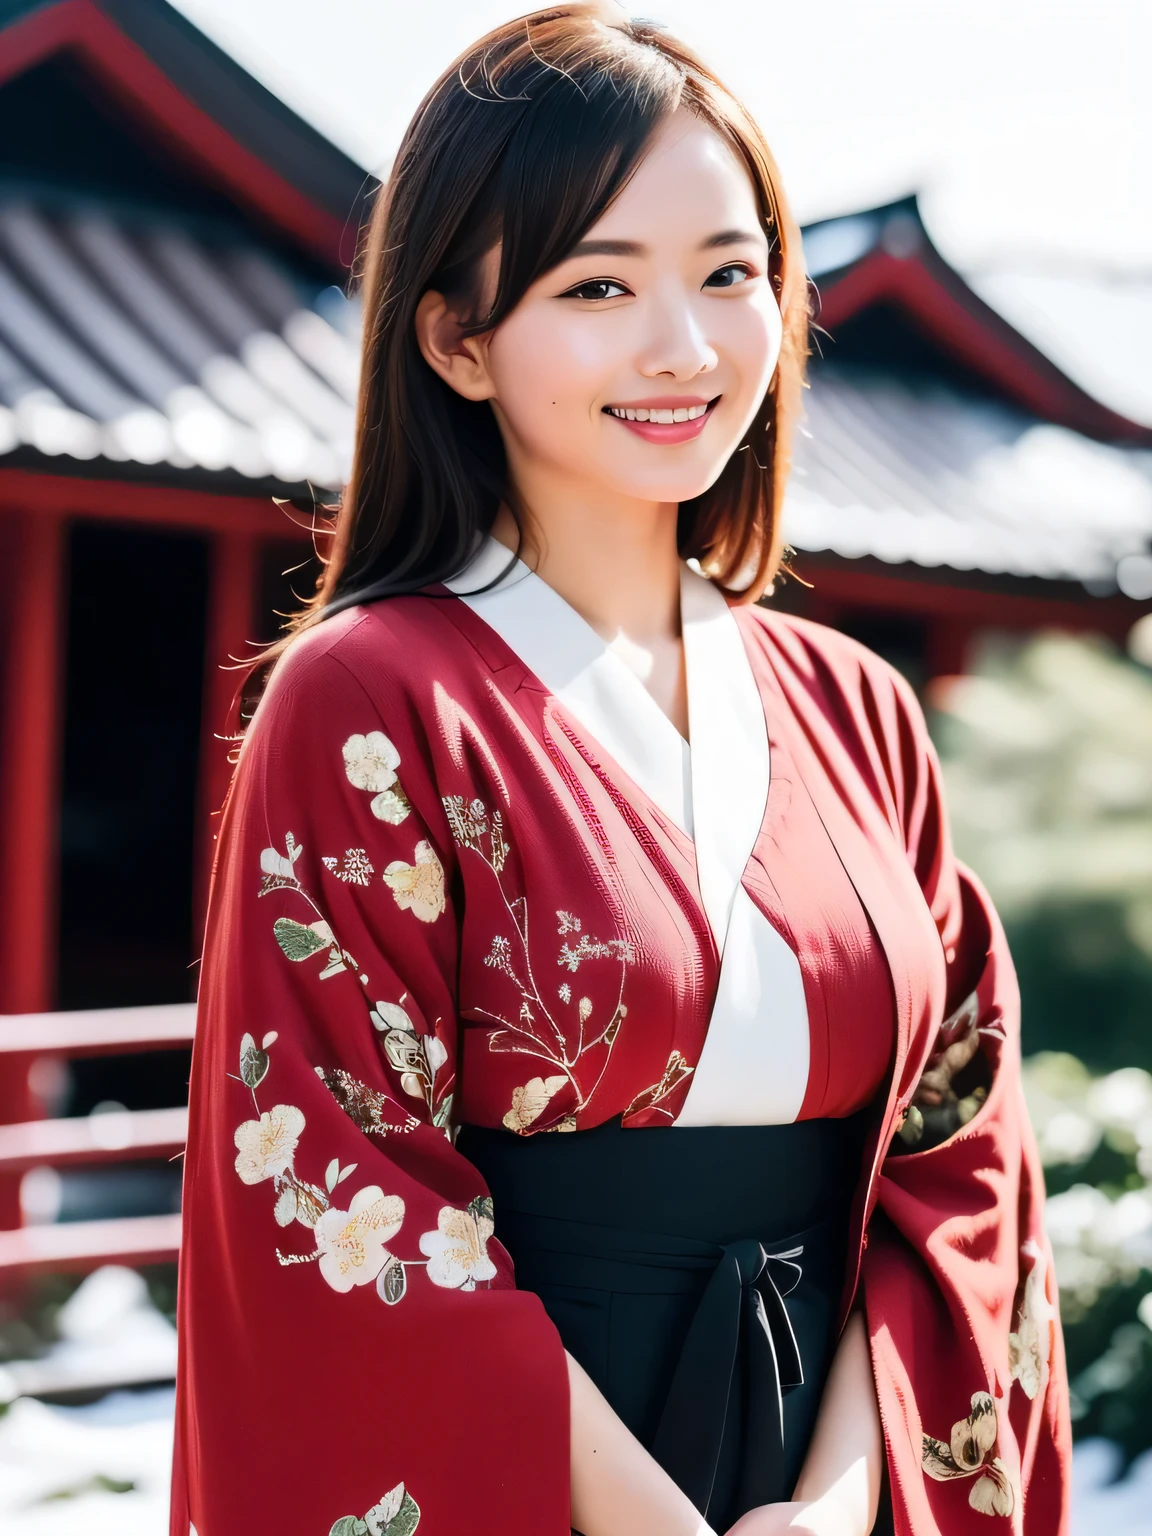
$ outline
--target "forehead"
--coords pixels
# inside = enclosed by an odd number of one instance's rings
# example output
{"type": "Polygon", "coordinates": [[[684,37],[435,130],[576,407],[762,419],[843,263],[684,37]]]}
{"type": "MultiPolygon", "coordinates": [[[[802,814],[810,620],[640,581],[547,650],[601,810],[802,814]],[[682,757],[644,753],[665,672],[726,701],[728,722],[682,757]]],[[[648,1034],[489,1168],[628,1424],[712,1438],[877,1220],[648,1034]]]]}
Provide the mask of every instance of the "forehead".
{"type": "Polygon", "coordinates": [[[718,230],[733,228],[762,231],[763,225],[756,191],[748,171],[728,142],[704,121],[682,108],[661,126],[626,187],[585,236],[633,240],[647,244],[659,237],[686,239],[694,244],[718,230]]]}

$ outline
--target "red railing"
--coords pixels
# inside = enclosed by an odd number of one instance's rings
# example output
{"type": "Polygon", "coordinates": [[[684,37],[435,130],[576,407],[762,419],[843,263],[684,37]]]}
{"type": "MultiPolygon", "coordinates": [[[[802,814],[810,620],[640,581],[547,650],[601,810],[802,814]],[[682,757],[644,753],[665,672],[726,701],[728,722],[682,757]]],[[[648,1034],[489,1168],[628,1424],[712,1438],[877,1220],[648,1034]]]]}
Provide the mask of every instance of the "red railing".
{"type": "MultiPolygon", "coordinates": [[[[185,1144],[187,1109],[179,1108],[120,1112],[66,1119],[42,1119],[0,1125],[0,1192],[8,1191],[0,1209],[19,1209],[12,1195],[28,1168],[112,1164],[135,1158],[176,1156],[185,1144]]],[[[165,1050],[191,1045],[195,1023],[195,1003],[63,1013],[0,1016],[0,1074],[11,1082],[25,1078],[33,1060],[47,1056],[68,1058],[165,1050]]],[[[19,1226],[0,1231],[0,1287],[33,1270],[85,1271],[106,1263],[142,1264],[176,1260],[180,1246],[180,1215],[168,1214],[93,1221],[19,1226]]]]}

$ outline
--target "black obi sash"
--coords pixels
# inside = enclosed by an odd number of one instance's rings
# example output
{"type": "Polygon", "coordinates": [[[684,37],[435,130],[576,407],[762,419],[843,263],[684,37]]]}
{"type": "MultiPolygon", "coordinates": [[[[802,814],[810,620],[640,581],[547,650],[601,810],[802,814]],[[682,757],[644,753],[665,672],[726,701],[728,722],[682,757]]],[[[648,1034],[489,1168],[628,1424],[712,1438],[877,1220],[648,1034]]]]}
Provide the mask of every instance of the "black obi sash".
{"type": "Polygon", "coordinates": [[[749,1508],[790,1498],[805,1455],[836,1342],[850,1206],[859,1180],[867,1114],[770,1126],[623,1129],[618,1118],[589,1130],[524,1137],[502,1130],[462,1126],[456,1148],[480,1170],[494,1199],[495,1232],[515,1263],[517,1285],[539,1294],[568,1351],[580,1362],[618,1414],[714,1526],[723,1530],[749,1508]]]}

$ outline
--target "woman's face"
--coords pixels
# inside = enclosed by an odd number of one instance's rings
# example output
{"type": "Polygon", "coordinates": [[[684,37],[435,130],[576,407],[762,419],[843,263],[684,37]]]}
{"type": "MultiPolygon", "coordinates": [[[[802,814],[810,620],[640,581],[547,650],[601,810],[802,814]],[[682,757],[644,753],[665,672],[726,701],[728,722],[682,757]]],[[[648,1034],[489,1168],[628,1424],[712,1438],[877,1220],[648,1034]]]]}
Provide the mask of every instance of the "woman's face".
{"type": "MultiPolygon", "coordinates": [[[[490,399],[506,444],[513,477],[525,491],[560,474],[569,486],[588,482],[621,498],[673,504],[697,496],[712,484],[744,437],[771,380],[781,348],[782,322],[768,271],[768,244],[750,177],[722,138],[692,114],[682,110],[661,129],[626,188],[567,259],[536,282],[504,322],[482,339],[474,356],[482,372],[463,393],[490,399]]],[[[486,278],[494,283],[497,255],[493,252],[486,278]]]]}

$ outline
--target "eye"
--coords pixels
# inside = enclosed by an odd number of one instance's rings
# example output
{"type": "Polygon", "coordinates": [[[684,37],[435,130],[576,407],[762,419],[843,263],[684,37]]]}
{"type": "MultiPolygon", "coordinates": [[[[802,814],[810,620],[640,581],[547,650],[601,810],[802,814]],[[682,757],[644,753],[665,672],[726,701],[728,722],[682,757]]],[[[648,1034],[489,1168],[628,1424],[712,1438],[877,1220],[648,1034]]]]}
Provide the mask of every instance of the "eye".
{"type": "Polygon", "coordinates": [[[575,298],[588,301],[602,301],[625,295],[630,291],[619,281],[608,279],[594,279],[583,283],[565,292],[561,297],[566,298],[575,298]]]}
{"type": "Polygon", "coordinates": [[[706,279],[704,286],[724,288],[732,287],[742,283],[749,279],[753,274],[750,268],[742,263],[732,263],[717,269],[706,279]]]}

